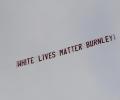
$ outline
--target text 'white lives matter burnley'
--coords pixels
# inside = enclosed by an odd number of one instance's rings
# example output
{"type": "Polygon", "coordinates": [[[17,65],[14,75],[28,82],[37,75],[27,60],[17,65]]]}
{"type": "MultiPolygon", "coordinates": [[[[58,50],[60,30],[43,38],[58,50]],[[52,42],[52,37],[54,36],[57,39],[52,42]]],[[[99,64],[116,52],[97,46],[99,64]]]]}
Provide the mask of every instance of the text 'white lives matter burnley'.
{"type": "Polygon", "coordinates": [[[89,48],[99,45],[111,42],[115,40],[116,40],[116,38],[115,34],[109,34],[111,35],[106,35],[102,37],[100,37],[87,41],[83,43],[80,43],[73,45],[67,47],[62,49],[56,50],[46,53],[38,55],[34,57],[33,56],[31,57],[16,61],[16,66],[18,67],[22,67],[27,65],[34,64],[37,62],[42,62],[44,61],[53,59],[57,57],[57,56],[61,56],[59,57],[66,55],[76,52],[83,50],[85,48],[89,48]]]}

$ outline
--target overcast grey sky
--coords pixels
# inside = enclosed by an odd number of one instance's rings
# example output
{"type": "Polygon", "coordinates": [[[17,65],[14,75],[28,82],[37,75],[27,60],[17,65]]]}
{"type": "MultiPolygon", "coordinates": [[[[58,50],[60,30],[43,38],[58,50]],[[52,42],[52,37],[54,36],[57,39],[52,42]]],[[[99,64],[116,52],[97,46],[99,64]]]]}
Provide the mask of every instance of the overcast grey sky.
{"type": "Polygon", "coordinates": [[[120,1],[118,0],[0,0],[0,100],[120,100],[120,43],[120,18],[120,11],[119,13],[120,5],[119,7],[120,1]],[[82,42],[93,39],[97,37],[103,36],[110,33],[116,34],[116,41],[115,41],[78,52],[73,54],[55,58],[57,59],[49,60],[44,62],[26,66],[20,69],[16,67],[16,60],[38,55],[44,53],[59,49],[82,42]]]}

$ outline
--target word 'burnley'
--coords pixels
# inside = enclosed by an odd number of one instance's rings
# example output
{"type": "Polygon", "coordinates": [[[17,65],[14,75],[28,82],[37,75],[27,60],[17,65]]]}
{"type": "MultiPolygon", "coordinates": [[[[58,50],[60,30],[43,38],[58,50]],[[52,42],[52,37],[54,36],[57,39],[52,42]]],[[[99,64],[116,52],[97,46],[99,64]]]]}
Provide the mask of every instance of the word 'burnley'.
{"type": "Polygon", "coordinates": [[[96,45],[102,44],[107,42],[111,42],[111,41],[115,40],[115,35],[110,35],[103,37],[99,38],[89,41],[86,42],[86,46],[87,48],[92,47],[96,45]]]}

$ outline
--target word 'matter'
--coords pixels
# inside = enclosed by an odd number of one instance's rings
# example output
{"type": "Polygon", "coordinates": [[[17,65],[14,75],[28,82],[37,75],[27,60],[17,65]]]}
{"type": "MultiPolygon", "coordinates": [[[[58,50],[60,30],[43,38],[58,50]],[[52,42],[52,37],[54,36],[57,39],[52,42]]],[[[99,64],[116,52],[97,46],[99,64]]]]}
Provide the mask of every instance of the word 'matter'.
{"type": "Polygon", "coordinates": [[[87,41],[84,43],[80,43],[75,45],[69,46],[65,48],[55,51],[52,51],[47,53],[41,54],[36,57],[31,57],[24,59],[16,61],[16,66],[19,67],[26,66],[27,65],[34,64],[37,60],[37,62],[41,62],[47,60],[53,59],[57,57],[57,56],[61,56],[69,54],[83,50],[83,48],[88,48],[98,45],[110,42],[116,39],[115,35],[113,34],[109,34],[111,35],[106,35],[106,36],[93,39],[94,40],[87,41]]]}
{"type": "Polygon", "coordinates": [[[80,44],[72,46],[59,50],[59,54],[60,56],[72,53],[72,52],[76,52],[77,51],[82,50],[82,44],[80,44]]]}

